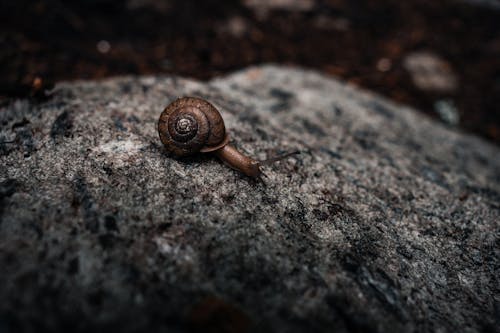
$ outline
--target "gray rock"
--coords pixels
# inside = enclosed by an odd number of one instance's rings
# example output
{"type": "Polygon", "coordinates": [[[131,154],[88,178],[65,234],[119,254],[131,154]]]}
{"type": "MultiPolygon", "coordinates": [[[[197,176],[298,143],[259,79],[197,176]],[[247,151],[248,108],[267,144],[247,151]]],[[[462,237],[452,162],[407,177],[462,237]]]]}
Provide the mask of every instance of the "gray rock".
{"type": "Polygon", "coordinates": [[[421,51],[417,51],[406,55],[403,61],[403,66],[410,74],[414,84],[419,89],[430,92],[449,93],[455,92],[458,89],[459,85],[458,77],[452,68],[451,64],[437,55],[431,52],[421,51]]]}
{"type": "Polygon", "coordinates": [[[99,82],[59,83],[50,99],[39,104],[21,99],[0,109],[0,268],[0,331],[119,331],[182,332],[189,329],[219,332],[430,332],[493,332],[498,328],[500,307],[499,259],[500,207],[500,149],[473,136],[451,130],[410,109],[313,72],[264,65],[206,83],[172,77],[115,78],[99,82]],[[220,108],[235,145],[246,154],[262,159],[279,152],[300,149],[302,154],[266,168],[266,185],[249,179],[207,154],[180,160],[168,157],[156,133],[156,122],[163,108],[176,97],[186,95],[203,96],[220,108]]]}

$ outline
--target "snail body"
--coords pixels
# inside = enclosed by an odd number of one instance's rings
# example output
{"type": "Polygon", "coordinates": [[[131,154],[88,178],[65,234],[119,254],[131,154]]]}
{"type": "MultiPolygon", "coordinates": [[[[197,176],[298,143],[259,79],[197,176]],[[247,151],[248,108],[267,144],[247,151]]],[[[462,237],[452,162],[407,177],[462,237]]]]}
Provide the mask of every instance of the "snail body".
{"type": "MultiPolygon", "coordinates": [[[[258,178],[262,175],[261,166],[266,161],[258,161],[244,155],[231,145],[229,143],[229,136],[226,131],[223,119],[217,109],[207,101],[200,98],[192,97],[183,97],[173,102],[166,107],[160,116],[158,123],[158,130],[160,139],[168,151],[174,155],[179,157],[186,156],[198,153],[207,153],[212,152],[226,164],[232,168],[237,170],[248,176],[258,178]]],[[[288,154],[282,158],[289,156],[288,154]]],[[[271,161],[278,160],[276,158],[271,161]]]]}

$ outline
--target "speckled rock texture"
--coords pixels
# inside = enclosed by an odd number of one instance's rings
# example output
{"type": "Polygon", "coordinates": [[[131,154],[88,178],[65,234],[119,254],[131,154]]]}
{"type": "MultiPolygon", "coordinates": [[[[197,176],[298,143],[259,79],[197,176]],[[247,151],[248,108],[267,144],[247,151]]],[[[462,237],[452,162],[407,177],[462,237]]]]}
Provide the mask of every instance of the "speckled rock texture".
{"type": "Polygon", "coordinates": [[[449,129],[409,109],[311,71],[262,65],[205,83],[174,77],[126,77],[103,81],[59,84],[45,102],[18,100],[0,108],[0,332],[43,331],[208,332],[496,332],[500,323],[500,149],[478,138],[449,129]],[[265,184],[251,180],[206,154],[179,160],[168,156],[156,132],[157,119],[165,106],[176,98],[187,95],[205,97],[220,109],[233,142],[242,152],[260,159],[282,152],[298,149],[303,153],[265,168],[265,184]]]}

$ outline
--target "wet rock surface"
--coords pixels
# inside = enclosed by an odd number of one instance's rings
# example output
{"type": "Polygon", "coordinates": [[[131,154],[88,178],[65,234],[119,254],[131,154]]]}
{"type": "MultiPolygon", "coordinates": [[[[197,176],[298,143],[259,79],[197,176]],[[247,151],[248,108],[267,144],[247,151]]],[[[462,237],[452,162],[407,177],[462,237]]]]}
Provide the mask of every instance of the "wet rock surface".
{"type": "Polygon", "coordinates": [[[413,332],[437,331],[494,332],[499,324],[500,149],[479,139],[444,127],[411,110],[313,72],[262,65],[205,83],[174,77],[117,78],[99,82],[80,82],[57,85],[50,99],[37,105],[27,100],[16,101],[0,109],[0,267],[0,330],[9,332],[26,331],[95,330],[148,331],[281,332],[413,332]],[[220,109],[235,146],[260,160],[279,152],[299,149],[302,154],[265,168],[266,184],[258,183],[230,169],[208,154],[177,160],[167,155],[158,138],[155,125],[163,108],[177,97],[189,95],[206,98],[220,109]]]}

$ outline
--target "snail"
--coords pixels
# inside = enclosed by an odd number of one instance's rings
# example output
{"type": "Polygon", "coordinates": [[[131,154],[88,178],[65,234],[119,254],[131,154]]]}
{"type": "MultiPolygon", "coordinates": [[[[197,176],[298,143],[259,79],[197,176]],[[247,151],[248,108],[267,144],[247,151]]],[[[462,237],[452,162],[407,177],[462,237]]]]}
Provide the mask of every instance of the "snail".
{"type": "Polygon", "coordinates": [[[262,161],[258,161],[242,154],[236,148],[229,144],[229,136],[226,131],[223,119],[219,112],[214,106],[204,99],[193,97],[183,97],[176,100],[167,106],[161,114],[158,123],[158,130],[160,139],[168,151],[174,155],[180,157],[195,154],[199,152],[204,153],[213,153],[230,167],[241,172],[249,177],[259,178],[264,175],[261,169],[262,165],[272,163],[299,152],[292,152],[262,161]]]}

